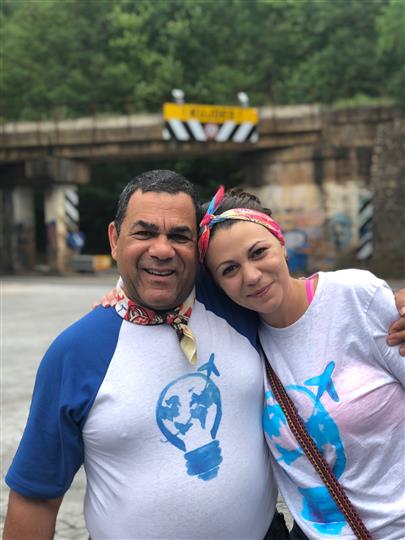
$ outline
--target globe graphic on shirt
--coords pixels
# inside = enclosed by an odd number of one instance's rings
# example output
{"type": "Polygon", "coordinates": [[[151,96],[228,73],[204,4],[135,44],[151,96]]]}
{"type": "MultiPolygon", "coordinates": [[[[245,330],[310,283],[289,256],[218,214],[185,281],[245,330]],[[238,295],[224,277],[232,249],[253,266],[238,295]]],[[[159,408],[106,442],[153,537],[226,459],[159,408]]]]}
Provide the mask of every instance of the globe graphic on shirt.
{"type": "MultiPolygon", "coordinates": [[[[343,474],[346,464],[346,454],[342,438],[337,424],[321,400],[329,397],[328,405],[332,401],[338,403],[340,400],[332,379],[335,366],[335,362],[329,362],[322,373],[305,381],[303,385],[287,385],[285,389],[295,404],[298,412],[304,422],[306,429],[329,464],[337,479],[343,474]],[[311,390],[306,386],[315,387],[315,391],[311,390]]],[[[316,476],[315,485],[302,487],[297,482],[297,500],[301,499],[301,515],[313,529],[322,535],[338,536],[346,525],[346,519],[325,486],[321,482],[320,478],[316,476]]],[[[263,426],[276,461],[282,466],[287,475],[293,474],[293,470],[299,460],[307,461],[304,452],[290,431],[287,420],[281,407],[271,390],[265,393],[266,402],[263,420],[263,426]]]]}
{"type": "Polygon", "coordinates": [[[219,373],[214,364],[214,355],[211,355],[210,361],[199,368],[197,372],[182,376],[169,383],[160,394],[156,409],[156,418],[158,426],[165,438],[162,442],[169,442],[174,446],[184,452],[188,474],[204,480],[209,480],[217,476],[219,465],[222,461],[221,450],[216,435],[220,424],[222,413],[220,391],[211,378],[212,372],[219,377],[219,373]]]}

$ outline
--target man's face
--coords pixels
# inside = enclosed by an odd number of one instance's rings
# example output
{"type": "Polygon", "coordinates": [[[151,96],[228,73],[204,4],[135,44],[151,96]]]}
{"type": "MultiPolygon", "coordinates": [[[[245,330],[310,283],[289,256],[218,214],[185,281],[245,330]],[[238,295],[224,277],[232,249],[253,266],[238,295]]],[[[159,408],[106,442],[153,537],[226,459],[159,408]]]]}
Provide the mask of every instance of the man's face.
{"type": "Polygon", "coordinates": [[[109,226],[109,235],[112,257],[116,262],[124,284],[124,289],[128,297],[141,305],[157,310],[166,310],[181,304],[186,298],[194,286],[198,259],[197,250],[196,212],[191,197],[185,193],[179,193],[174,195],[162,192],[143,192],[138,190],[131,196],[119,236],[113,221],[109,226]]]}

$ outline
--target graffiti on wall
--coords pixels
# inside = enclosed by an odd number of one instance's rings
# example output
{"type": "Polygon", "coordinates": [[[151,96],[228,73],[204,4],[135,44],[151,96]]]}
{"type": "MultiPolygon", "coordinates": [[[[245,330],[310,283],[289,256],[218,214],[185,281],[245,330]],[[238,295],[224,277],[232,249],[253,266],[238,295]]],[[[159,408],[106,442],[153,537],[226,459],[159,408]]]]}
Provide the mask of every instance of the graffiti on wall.
{"type": "Polygon", "coordinates": [[[288,257],[288,264],[289,268],[292,273],[304,272],[307,270],[308,258],[308,235],[303,229],[292,229],[287,231],[284,233],[288,257]]]}
{"type": "Polygon", "coordinates": [[[347,214],[343,212],[339,212],[332,217],[328,224],[327,230],[330,240],[334,246],[337,252],[341,252],[345,248],[351,243],[353,236],[352,232],[353,228],[353,224],[351,218],[347,214]]]}
{"type": "Polygon", "coordinates": [[[289,260],[289,267],[293,273],[310,273],[320,270],[331,270],[343,261],[349,260],[355,253],[357,248],[364,257],[369,257],[371,243],[369,222],[371,205],[364,195],[365,189],[359,182],[354,180],[341,184],[329,182],[323,186],[322,194],[317,197],[313,189],[303,190],[301,185],[293,186],[277,186],[272,189],[268,189],[262,194],[258,189],[258,195],[273,211],[285,234],[289,260]],[[364,250],[363,243],[358,245],[359,237],[364,240],[364,250]],[[359,202],[363,204],[359,212],[359,202]]]}

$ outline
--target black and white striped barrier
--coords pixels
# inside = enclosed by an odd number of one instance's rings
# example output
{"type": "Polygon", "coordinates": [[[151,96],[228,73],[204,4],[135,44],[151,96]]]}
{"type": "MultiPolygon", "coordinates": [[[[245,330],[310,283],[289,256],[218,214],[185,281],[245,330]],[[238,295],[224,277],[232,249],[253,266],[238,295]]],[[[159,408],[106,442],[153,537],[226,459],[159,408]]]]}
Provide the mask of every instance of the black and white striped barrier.
{"type": "Polygon", "coordinates": [[[84,235],[79,230],[79,199],[76,187],[70,187],[64,191],[64,212],[66,232],[66,242],[69,247],[76,252],[78,252],[84,247],[84,235]]]}
{"type": "Polygon", "coordinates": [[[78,209],[79,199],[76,187],[72,187],[65,190],[64,195],[64,207],[66,227],[68,233],[74,233],[78,232],[79,228],[79,211],[78,209]]]}
{"type": "Polygon", "coordinates": [[[166,122],[163,132],[163,136],[164,140],[169,140],[173,139],[182,142],[194,141],[201,142],[213,141],[218,142],[226,142],[228,141],[237,143],[250,142],[252,143],[257,142],[258,138],[257,126],[249,122],[245,122],[241,124],[237,124],[229,120],[221,125],[212,123],[202,123],[196,120],[192,120],[185,122],[173,119],[166,122]]]}
{"type": "Polygon", "coordinates": [[[360,198],[360,203],[358,219],[359,233],[359,238],[357,250],[357,260],[366,260],[371,258],[373,251],[373,230],[372,225],[373,211],[372,192],[364,192],[360,198]]]}
{"type": "Polygon", "coordinates": [[[258,141],[258,123],[259,119],[257,109],[253,108],[208,105],[164,103],[163,110],[164,127],[163,132],[163,139],[167,141],[174,140],[180,142],[207,142],[211,141],[221,143],[229,142],[238,143],[254,143],[258,141]]]}

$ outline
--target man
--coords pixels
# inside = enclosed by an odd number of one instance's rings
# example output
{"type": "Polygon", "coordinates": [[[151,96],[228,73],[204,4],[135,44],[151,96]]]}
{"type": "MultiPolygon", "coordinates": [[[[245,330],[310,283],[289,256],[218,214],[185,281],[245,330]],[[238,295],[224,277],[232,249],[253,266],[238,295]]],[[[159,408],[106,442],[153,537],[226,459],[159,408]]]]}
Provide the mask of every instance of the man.
{"type": "Polygon", "coordinates": [[[200,276],[194,289],[197,266],[197,236],[198,204],[192,184],[178,174],[168,171],[151,171],[132,180],[121,195],[115,221],[108,226],[111,250],[123,280],[123,288],[116,308],[94,310],[65,331],[52,343],[39,368],[29,417],[22,441],[6,478],[11,490],[4,539],[52,538],[59,506],[78,468],[84,462],[87,478],[85,517],[91,538],[129,539],[161,538],[240,539],[285,538],[278,522],[266,536],[275,509],[276,489],[271,473],[261,425],[263,398],[263,367],[254,347],[256,322],[223,296],[204,276],[200,276]]]}
{"type": "Polygon", "coordinates": [[[152,171],[134,179],[122,193],[115,222],[109,225],[111,251],[123,280],[124,295],[117,309],[97,309],[63,332],[50,347],[39,368],[30,414],[23,438],[6,479],[11,490],[4,538],[52,538],[58,508],[78,468],[84,462],[87,478],[85,509],[86,524],[93,539],[196,538],[204,539],[239,538],[263,539],[274,514],[276,488],[272,479],[261,424],[263,389],[263,368],[253,346],[255,326],[227,301],[220,301],[219,292],[203,280],[198,283],[194,302],[193,295],[197,264],[197,234],[198,206],[193,187],[186,179],[169,171],[152,171]],[[178,324],[143,324],[156,310],[159,315],[183,304],[192,309],[189,326],[184,319],[178,324]],[[142,324],[131,323],[139,317],[142,324]]]}

